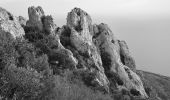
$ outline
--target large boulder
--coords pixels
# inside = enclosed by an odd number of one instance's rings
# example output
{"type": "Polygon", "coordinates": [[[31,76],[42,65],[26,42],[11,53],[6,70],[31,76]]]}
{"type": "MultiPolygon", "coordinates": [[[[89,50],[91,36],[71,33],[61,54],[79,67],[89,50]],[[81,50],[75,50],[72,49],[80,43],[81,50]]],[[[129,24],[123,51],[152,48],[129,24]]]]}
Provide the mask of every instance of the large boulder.
{"type": "Polygon", "coordinates": [[[99,30],[98,34],[95,34],[94,39],[95,43],[100,50],[103,63],[103,65],[106,71],[107,76],[112,77],[116,81],[117,85],[117,86],[120,90],[123,88],[127,88],[127,90],[129,90],[132,95],[141,97],[142,98],[146,98],[148,97],[144,89],[143,84],[139,76],[134,72],[127,66],[122,63],[120,57],[120,49],[118,41],[114,36],[112,32],[107,25],[102,23],[103,24],[98,25],[98,30],[99,30]]]}
{"type": "Polygon", "coordinates": [[[93,81],[99,85],[100,86],[105,87],[103,88],[108,89],[108,86],[109,82],[106,76],[105,77],[104,69],[102,65],[102,63],[100,55],[92,41],[93,28],[92,23],[91,17],[85,12],[82,10],[78,8],[74,8],[71,12],[68,13],[67,20],[67,26],[69,27],[71,32],[70,37],[70,44],[78,51],[81,56],[82,54],[85,60],[86,58],[88,65],[87,67],[86,65],[86,69],[90,71],[92,73],[94,73],[95,77],[93,81]]]}
{"type": "Polygon", "coordinates": [[[41,32],[43,29],[42,17],[45,16],[44,13],[43,9],[41,9],[43,8],[39,6],[37,7],[32,6],[28,8],[28,11],[29,19],[26,24],[28,26],[33,27],[37,27],[41,32]]]}

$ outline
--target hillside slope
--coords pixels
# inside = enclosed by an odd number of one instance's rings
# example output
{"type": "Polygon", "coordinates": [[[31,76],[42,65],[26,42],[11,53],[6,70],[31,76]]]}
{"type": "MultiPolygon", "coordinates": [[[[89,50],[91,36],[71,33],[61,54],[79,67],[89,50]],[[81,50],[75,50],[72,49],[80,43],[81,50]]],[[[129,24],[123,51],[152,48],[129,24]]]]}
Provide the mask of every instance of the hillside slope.
{"type": "Polygon", "coordinates": [[[144,87],[147,88],[147,92],[149,92],[150,99],[151,97],[152,99],[153,100],[157,99],[160,100],[170,100],[170,77],[168,77],[152,73],[143,71],[138,71],[137,73],[140,75],[143,82],[144,83],[144,87]]]}
{"type": "Polygon", "coordinates": [[[169,92],[170,80],[168,77],[158,75],[142,71],[137,71],[135,61],[129,50],[128,46],[126,42],[118,39],[116,37],[107,24],[102,23],[98,25],[93,23],[90,15],[86,12],[79,8],[75,8],[70,11],[67,16],[67,24],[57,28],[57,23],[54,23],[52,15],[46,15],[41,6],[36,7],[32,6],[28,8],[28,13],[29,19],[27,20],[21,16],[17,17],[0,7],[0,99],[5,100],[149,100],[169,100],[170,96],[169,92]]]}

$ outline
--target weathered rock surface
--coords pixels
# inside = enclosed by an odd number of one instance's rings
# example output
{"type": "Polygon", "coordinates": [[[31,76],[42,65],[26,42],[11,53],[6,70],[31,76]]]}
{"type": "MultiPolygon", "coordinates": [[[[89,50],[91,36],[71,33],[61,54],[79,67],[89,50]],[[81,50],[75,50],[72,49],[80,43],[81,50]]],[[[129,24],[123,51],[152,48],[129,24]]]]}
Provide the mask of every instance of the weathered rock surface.
{"type": "Polygon", "coordinates": [[[22,37],[25,33],[23,29],[20,24],[16,18],[17,17],[15,17],[10,13],[4,9],[2,8],[0,8],[0,33],[10,33],[11,34],[13,38],[20,37],[22,37]]]}
{"type": "Polygon", "coordinates": [[[26,23],[27,21],[24,17],[20,16],[19,15],[18,20],[21,26],[26,26],[26,23]]]}
{"type": "Polygon", "coordinates": [[[53,16],[44,16],[42,20],[44,26],[43,26],[45,31],[49,34],[54,33],[56,28],[57,28],[56,23],[55,25],[52,17],[53,16]]]}
{"type": "Polygon", "coordinates": [[[9,21],[11,20],[6,21],[2,21],[4,20],[0,21],[0,34],[2,32],[6,32],[11,34],[13,37],[14,38],[18,37],[22,37],[25,33],[23,29],[19,23],[20,22],[14,21],[9,21]]]}
{"type": "Polygon", "coordinates": [[[92,21],[89,15],[85,12],[78,8],[73,9],[68,15],[67,18],[67,26],[69,26],[71,30],[71,33],[70,38],[73,46],[75,46],[80,52],[85,53],[87,52],[88,56],[90,52],[91,51],[88,51],[90,47],[91,45],[92,47],[92,34],[91,36],[92,30],[92,21]]]}
{"type": "Polygon", "coordinates": [[[43,10],[40,6],[36,7],[32,6],[33,7],[29,7],[28,10],[29,20],[28,20],[26,25],[29,27],[37,27],[40,31],[44,31],[48,34],[55,33],[55,29],[57,28],[56,23],[55,25],[52,17],[52,16],[49,15],[45,16],[45,14],[43,10]]]}
{"type": "MultiPolygon", "coordinates": [[[[112,32],[108,27],[107,25],[102,23],[98,27],[99,32],[95,37],[95,43],[98,47],[100,50],[103,63],[104,67],[106,71],[106,73],[109,73],[109,76],[116,74],[119,80],[115,80],[117,81],[118,89],[120,86],[120,88],[124,87],[131,91],[131,94],[135,96],[139,96],[143,98],[147,98],[148,97],[144,89],[142,81],[141,82],[140,77],[129,68],[126,66],[122,64],[119,53],[120,52],[119,45],[118,41],[117,41],[112,32]],[[132,92],[135,91],[134,93],[132,92]]],[[[113,77],[116,79],[116,78],[114,75],[113,77]]]]}
{"type": "Polygon", "coordinates": [[[53,49],[53,53],[52,51],[50,55],[49,53],[50,58],[49,56],[50,61],[52,61],[52,63],[58,65],[58,66],[63,68],[67,67],[67,69],[75,69],[78,63],[77,59],[74,57],[72,52],[64,47],[61,43],[59,38],[58,34],[54,35],[55,34],[50,34],[53,35],[53,38],[54,36],[57,43],[55,43],[59,45],[58,46],[56,49],[53,49]]]}
{"type": "Polygon", "coordinates": [[[85,56],[88,61],[86,62],[91,66],[86,66],[88,70],[89,70],[93,73],[96,73],[94,81],[100,85],[106,88],[108,88],[109,81],[108,80],[106,76],[105,75],[103,66],[102,68],[102,63],[101,58],[99,54],[99,52],[97,52],[97,49],[93,43],[92,40],[93,29],[91,17],[85,12],[82,10],[78,8],[74,8],[71,12],[68,13],[67,20],[67,25],[70,29],[71,30],[70,39],[71,44],[80,54],[85,56]]]}
{"type": "Polygon", "coordinates": [[[13,20],[13,15],[4,9],[0,7],[0,20],[13,20]]]}
{"type": "Polygon", "coordinates": [[[136,68],[135,60],[134,60],[129,51],[128,45],[127,45],[125,41],[118,41],[120,48],[120,55],[121,61],[124,65],[128,66],[131,70],[135,70],[136,68]]]}
{"type": "Polygon", "coordinates": [[[29,19],[26,24],[27,26],[36,27],[41,31],[43,30],[43,28],[42,17],[45,16],[44,13],[43,9],[39,6],[37,7],[32,6],[28,8],[28,11],[29,19]]]}

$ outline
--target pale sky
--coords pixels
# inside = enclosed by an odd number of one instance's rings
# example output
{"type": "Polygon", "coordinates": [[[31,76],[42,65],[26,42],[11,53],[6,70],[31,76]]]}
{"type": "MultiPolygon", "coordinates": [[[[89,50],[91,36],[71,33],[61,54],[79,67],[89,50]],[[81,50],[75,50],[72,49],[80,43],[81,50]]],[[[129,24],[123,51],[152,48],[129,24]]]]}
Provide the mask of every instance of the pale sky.
{"type": "Polygon", "coordinates": [[[135,59],[137,64],[137,68],[140,69],[152,72],[170,76],[170,19],[170,0],[0,0],[0,6],[6,9],[12,13],[17,16],[21,15],[28,18],[27,9],[28,7],[33,5],[36,6],[42,6],[46,14],[51,14],[54,18],[57,25],[60,26],[64,25],[66,22],[66,17],[68,12],[75,7],[80,7],[91,15],[93,22],[98,24],[102,22],[108,24],[113,32],[118,38],[126,41],[130,48],[131,52],[135,59]]]}

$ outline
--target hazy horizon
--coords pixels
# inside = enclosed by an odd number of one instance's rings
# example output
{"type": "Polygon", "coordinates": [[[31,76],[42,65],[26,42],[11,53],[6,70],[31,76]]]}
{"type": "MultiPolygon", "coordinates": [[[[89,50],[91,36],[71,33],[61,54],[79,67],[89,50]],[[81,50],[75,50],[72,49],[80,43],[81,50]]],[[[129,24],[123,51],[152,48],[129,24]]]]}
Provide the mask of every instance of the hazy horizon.
{"type": "Polygon", "coordinates": [[[94,0],[84,0],[86,1],[80,0],[43,0],[0,0],[0,6],[4,8],[12,13],[17,16],[21,15],[28,18],[27,10],[29,6],[41,6],[44,10],[46,15],[52,15],[55,20],[56,24],[59,26],[66,24],[66,18],[69,11],[75,7],[79,7],[86,11],[92,17],[93,23],[101,24],[102,22],[108,24],[112,31],[118,39],[126,41],[134,58],[136,59],[137,69],[143,70],[160,74],[170,76],[169,70],[170,64],[169,62],[170,58],[170,53],[167,52],[170,51],[170,5],[170,1],[166,0],[100,0],[102,1],[94,0]]]}

